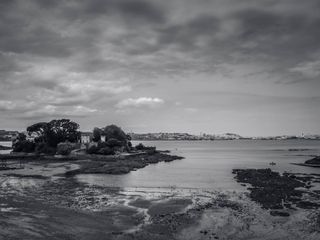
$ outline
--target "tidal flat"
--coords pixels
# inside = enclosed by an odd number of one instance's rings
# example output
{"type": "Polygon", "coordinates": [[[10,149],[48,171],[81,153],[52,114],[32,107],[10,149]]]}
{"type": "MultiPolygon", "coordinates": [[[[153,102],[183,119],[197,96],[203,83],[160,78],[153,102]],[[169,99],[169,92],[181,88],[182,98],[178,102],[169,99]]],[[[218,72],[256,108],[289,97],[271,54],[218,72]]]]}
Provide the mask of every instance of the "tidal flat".
{"type": "MultiPolygon", "coordinates": [[[[74,175],[66,175],[65,173],[79,169],[83,166],[81,161],[51,161],[44,162],[32,161],[25,164],[24,168],[0,172],[0,223],[1,227],[0,239],[106,239],[212,239],[320,239],[320,219],[318,209],[298,207],[288,210],[291,214],[283,216],[272,214],[272,209],[264,208],[264,205],[253,199],[249,191],[220,191],[189,188],[126,188],[98,186],[79,181],[74,175]]],[[[248,175],[255,176],[255,181],[248,177],[246,183],[255,184],[261,177],[253,174],[251,169],[248,175]]],[[[264,177],[271,173],[262,171],[264,177]]],[[[235,172],[245,174],[244,173],[238,170],[235,172]]],[[[238,177],[239,182],[244,181],[238,177]]]]}

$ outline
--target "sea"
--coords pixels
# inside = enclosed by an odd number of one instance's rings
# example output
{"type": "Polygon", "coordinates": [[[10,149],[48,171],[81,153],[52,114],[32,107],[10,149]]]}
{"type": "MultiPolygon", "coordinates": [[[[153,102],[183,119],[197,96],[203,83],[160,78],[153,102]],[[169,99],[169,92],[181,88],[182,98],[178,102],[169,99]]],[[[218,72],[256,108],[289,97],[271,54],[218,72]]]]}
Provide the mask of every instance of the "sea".
{"type": "MultiPolygon", "coordinates": [[[[205,141],[133,141],[133,146],[141,142],[146,146],[154,146],[159,150],[169,150],[171,154],[182,156],[185,159],[168,162],[162,162],[155,164],[151,164],[141,169],[122,175],[88,174],[77,175],[77,179],[82,182],[89,184],[109,187],[130,188],[159,188],[166,189],[170,188],[193,189],[226,190],[243,190],[239,184],[234,179],[233,169],[262,168],[268,168],[281,173],[285,172],[298,173],[313,173],[320,174],[320,168],[314,168],[295,165],[291,163],[301,163],[317,155],[320,155],[320,140],[298,140],[227,140],[205,141]]],[[[11,142],[0,142],[0,145],[7,146],[11,146],[11,142]]],[[[11,150],[2,150],[0,153],[9,153],[11,150]]]]}
{"type": "MultiPolygon", "coordinates": [[[[0,141],[0,145],[2,146],[11,147],[12,146],[12,142],[10,141],[0,141]]],[[[11,150],[0,150],[0,154],[7,154],[11,152],[11,150]]]]}
{"type": "Polygon", "coordinates": [[[298,173],[313,173],[320,174],[320,168],[314,168],[295,165],[291,163],[302,163],[316,155],[320,155],[320,140],[225,140],[221,141],[134,141],[133,146],[141,142],[147,146],[155,146],[160,150],[169,150],[173,154],[185,157],[181,160],[176,160],[168,163],[164,162],[149,165],[144,168],[136,170],[124,175],[86,174],[76,176],[78,180],[89,184],[112,187],[129,188],[141,188],[164,189],[173,188],[188,189],[240,191],[244,190],[240,184],[235,181],[232,170],[239,168],[243,169],[250,168],[268,168],[281,173],[285,172],[298,173]]]}

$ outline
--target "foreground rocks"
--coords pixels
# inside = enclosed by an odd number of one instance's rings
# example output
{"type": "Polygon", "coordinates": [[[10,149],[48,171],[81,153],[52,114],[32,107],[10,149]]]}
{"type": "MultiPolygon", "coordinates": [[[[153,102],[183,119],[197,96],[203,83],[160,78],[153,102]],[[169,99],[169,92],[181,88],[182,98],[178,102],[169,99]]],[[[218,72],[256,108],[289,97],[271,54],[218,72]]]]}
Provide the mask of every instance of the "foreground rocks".
{"type": "Polygon", "coordinates": [[[316,209],[320,207],[319,200],[320,202],[320,194],[316,191],[310,191],[311,183],[319,181],[319,176],[315,175],[297,174],[285,173],[281,175],[277,172],[271,171],[271,169],[234,169],[233,171],[238,182],[247,183],[251,185],[248,189],[250,192],[249,196],[253,200],[261,204],[264,209],[274,209],[270,213],[271,215],[284,216],[288,216],[289,213],[281,211],[276,211],[274,210],[289,209],[294,209],[297,207],[307,209],[315,208],[316,209]],[[313,201],[309,200],[313,198],[313,201]]]}
{"type": "MultiPolygon", "coordinates": [[[[273,239],[311,240],[320,239],[320,215],[318,209],[310,209],[288,212],[284,209],[265,210],[249,199],[246,193],[213,191],[194,189],[165,188],[154,189],[134,188],[124,189],[116,187],[105,187],[79,182],[78,178],[55,176],[67,169],[71,170],[82,161],[67,162],[36,161],[26,167],[23,176],[19,175],[0,173],[0,217],[0,239],[24,239],[28,240],[41,239],[98,240],[102,239],[119,240],[182,240],[243,239],[273,239]],[[43,178],[31,174],[38,173],[46,173],[51,169],[52,173],[43,178]],[[38,170],[44,168],[42,172],[38,170]]],[[[133,159],[146,161],[159,160],[159,155],[126,157],[118,161],[129,161],[133,159]]],[[[296,174],[291,178],[308,186],[308,182],[313,180],[316,176],[296,174]]],[[[104,164],[110,166],[117,161],[89,159],[85,162],[104,164]]],[[[303,199],[298,203],[307,205],[311,203],[303,199]]],[[[271,171],[262,170],[259,176],[271,171]]],[[[160,159],[172,159],[163,155],[160,159]]]]}

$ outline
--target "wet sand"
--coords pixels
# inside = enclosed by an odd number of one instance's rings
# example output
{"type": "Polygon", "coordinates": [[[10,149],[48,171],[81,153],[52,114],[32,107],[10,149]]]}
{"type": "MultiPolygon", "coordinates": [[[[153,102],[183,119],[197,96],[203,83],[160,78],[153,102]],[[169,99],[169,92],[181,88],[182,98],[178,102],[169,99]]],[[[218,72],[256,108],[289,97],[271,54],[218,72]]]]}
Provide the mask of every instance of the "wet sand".
{"type": "Polygon", "coordinates": [[[97,239],[140,239],[233,239],[320,239],[320,226],[319,209],[306,209],[300,208],[291,211],[289,217],[272,216],[269,209],[265,209],[258,203],[250,199],[249,191],[229,192],[220,192],[202,189],[181,189],[177,188],[159,189],[130,188],[126,189],[97,186],[79,182],[73,177],[66,177],[64,173],[71,170],[79,169],[82,165],[74,161],[68,162],[49,162],[44,163],[30,162],[26,164],[24,169],[19,169],[0,172],[0,239],[97,239]]]}

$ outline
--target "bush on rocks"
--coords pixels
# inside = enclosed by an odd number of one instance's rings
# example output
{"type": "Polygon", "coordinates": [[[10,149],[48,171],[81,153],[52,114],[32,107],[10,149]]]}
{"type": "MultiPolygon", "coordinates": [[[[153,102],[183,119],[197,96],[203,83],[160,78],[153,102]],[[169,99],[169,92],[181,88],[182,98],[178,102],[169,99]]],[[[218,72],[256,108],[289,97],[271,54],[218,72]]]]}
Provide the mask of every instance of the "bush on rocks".
{"type": "Polygon", "coordinates": [[[108,139],[106,143],[108,147],[112,148],[116,147],[120,147],[122,146],[122,142],[114,138],[109,138],[111,139],[108,139]]]}
{"type": "Polygon", "coordinates": [[[139,143],[139,144],[135,146],[135,149],[139,151],[144,151],[148,153],[148,154],[152,154],[156,153],[156,147],[149,147],[145,146],[141,143],[139,143]]]}
{"type": "Polygon", "coordinates": [[[106,155],[114,155],[115,153],[113,149],[109,147],[103,147],[105,148],[101,148],[98,152],[99,154],[106,155]]]}
{"type": "Polygon", "coordinates": [[[28,140],[23,140],[18,142],[13,145],[13,151],[16,152],[24,152],[29,153],[34,152],[35,148],[35,143],[28,140]]]}
{"type": "Polygon", "coordinates": [[[57,154],[62,155],[69,155],[74,148],[74,145],[72,143],[68,142],[62,142],[64,143],[59,143],[57,146],[57,154]]]}
{"type": "Polygon", "coordinates": [[[144,150],[145,148],[145,146],[141,143],[139,143],[139,144],[135,146],[136,150],[144,150]]]}
{"type": "Polygon", "coordinates": [[[87,153],[90,154],[98,154],[99,148],[97,146],[93,145],[94,146],[90,146],[87,150],[87,153]]]}

